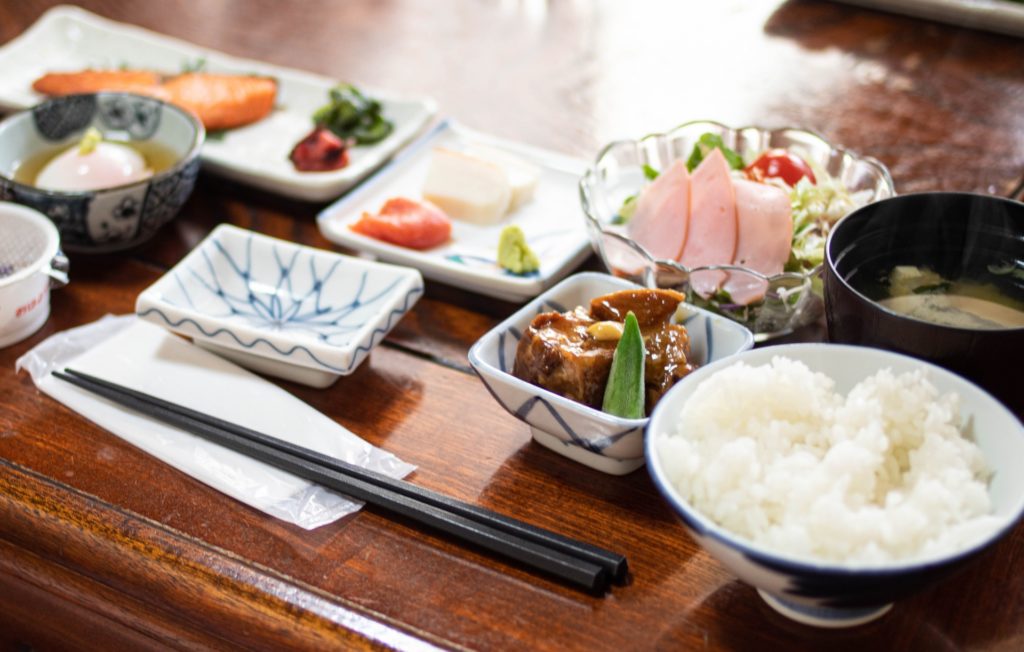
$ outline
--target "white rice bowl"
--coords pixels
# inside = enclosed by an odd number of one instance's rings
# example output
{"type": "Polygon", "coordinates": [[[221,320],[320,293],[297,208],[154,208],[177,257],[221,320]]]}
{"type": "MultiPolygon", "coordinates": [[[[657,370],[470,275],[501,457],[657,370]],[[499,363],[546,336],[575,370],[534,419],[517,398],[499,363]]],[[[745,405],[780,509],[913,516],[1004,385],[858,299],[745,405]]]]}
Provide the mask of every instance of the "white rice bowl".
{"type": "Polygon", "coordinates": [[[794,360],[775,356],[768,365],[752,366],[741,362],[722,368],[702,381],[679,411],[674,430],[667,427],[654,443],[666,481],[697,511],[735,535],[786,557],[858,565],[890,564],[947,555],[987,539],[1007,523],[994,515],[989,490],[990,471],[980,450],[961,421],[958,395],[938,391],[924,368],[897,374],[885,368],[858,383],[845,397],[836,392],[833,380],[794,360]]]}

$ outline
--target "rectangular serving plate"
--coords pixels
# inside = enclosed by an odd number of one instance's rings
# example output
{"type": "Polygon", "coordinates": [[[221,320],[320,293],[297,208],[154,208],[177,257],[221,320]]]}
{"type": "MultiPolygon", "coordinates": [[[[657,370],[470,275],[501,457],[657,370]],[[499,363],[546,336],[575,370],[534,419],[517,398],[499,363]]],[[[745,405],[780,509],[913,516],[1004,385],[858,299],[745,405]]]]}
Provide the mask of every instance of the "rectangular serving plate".
{"type": "Polygon", "coordinates": [[[287,157],[296,143],[313,128],[312,113],[328,101],[328,90],[340,82],[331,78],[228,55],[136,27],[105,19],[76,7],[60,6],[47,11],[33,26],[0,48],[0,109],[15,110],[31,107],[45,98],[31,89],[33,81],[46,73],[97,68],[119,68],[124,66],[175,75],[188,65],[204,62],[203,70],[216,73],[265,75],[278,79],[278,95],[274,111],[264,119],[250,125],[209,135],[200,154],[206,169],[240,182],[296,199],[329,202],[373,172],[418,135],[437,112],[435,103],[427,98],[403,98],[360,87],[365,93],[381,101],[384,115],[396,125],[390,136],[372,146],[351,148],[349,166],[331,172],[298,172],[287,157]]]}
{"type": "Polygon", "coordinates": [[[476,132],[450,120],[438,125],[364,184],[325,209],[318,216],[318,226],[325,237],[335,243],[376,257],[384,261],[418,268],[425,277],[465,289],[509,301],[520,302],[533,298],[565,276],[586,259],[591,251],[578,197],[578,181],[586,165],[580,160],[476,132]],[[376,213],[388,199],[399,196],[420,201],[433,149],[438,146],[457,150],[469,146],[484,146],[511,154],[537,167],[540,173],[534,197],[495,225],[478,225],[454,219],[450,242],[428,250],[416,250],[391,244],[355,232],[349,227],[365,212],[376,213]],[[529,245],[540,259],[540,272],[517,276],[496,264],[497,247],[501,231],[513,223],[521,228],[529,245]]]}

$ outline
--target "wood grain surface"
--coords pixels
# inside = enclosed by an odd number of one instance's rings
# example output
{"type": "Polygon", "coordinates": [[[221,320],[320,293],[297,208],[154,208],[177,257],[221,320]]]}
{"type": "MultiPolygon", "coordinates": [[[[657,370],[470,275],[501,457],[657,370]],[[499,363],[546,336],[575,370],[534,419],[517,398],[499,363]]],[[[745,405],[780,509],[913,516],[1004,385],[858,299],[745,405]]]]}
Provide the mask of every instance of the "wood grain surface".
{"type": "MultiPolygon", "coordinates": [[[[818,630],[786,621],[690,540],[643,471],[617,478],[589,470],[532,443],[528,428],[502,410],[468,368],[466,353],[473,342],[517,307],[437,283],[355,373],[322,391],[277,380],[281,386],[359,435],[416,465],[415,483],[627,554],[635,577],[605,598],[588,597],[368,510],[312,531],[301,530],[242,505],[154,459],[42,394],[13,364],[21,354],[55,332],[133,309],[136,296],[223,221],[304,244],[338,250],[319,234],[314,218],[323,205],[294,202],[204,172],[180,216],[147,245],[118,255],[72,257],[72,284],[52,294],[52,314],[42,331],[0,352],[0,647],[16,649],[203,649],[452,648],[489,650],[780,649],[1024,649],[1024,525],[961,574],[898,604],[880,621],[846,631],[818,630]]],[[[1024,174],[1024,40],[826,2],[701,2],[526,0],[428,2],[412,0],[218,1],[99,0],[80,3],[88,10],[214,49],[402,93],[434,97],[444,114],[486,132],[590,160],[608,140],[660,131],[689,120],[805,127],[889,165],[899,192],[935,189],[1007,194],[1024,174]]],[[[0,4],[0,43],[30,26],[52,3],[26,0],[0,4]]]]}

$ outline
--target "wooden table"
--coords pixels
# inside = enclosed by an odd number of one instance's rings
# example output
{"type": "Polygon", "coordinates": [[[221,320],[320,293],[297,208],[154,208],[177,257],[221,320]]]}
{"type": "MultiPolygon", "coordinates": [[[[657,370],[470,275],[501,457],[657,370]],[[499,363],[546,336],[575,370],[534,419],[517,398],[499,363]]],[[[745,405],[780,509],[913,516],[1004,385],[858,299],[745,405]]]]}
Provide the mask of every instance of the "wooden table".
{"type": "MultiPolygon", "coordinates": [[[[283,387],[373,443],[419,466],[414,482],[628,554],[635,581],[603,598],[589,597],[367,511],[308,533],[258,513],[155,460],[37,391],[27,375],[14,373],[14,359],[51,334],[110,314],[131,313],[135,297],[221,221],[328,249],[313,220],[321,206],[292,202],[204,173],[180,217],[143,248],[102,258],[72,257],[72,284],[53,295],[53,315],[37,335],[0,353],[0,645],[17,649],[151,647],[267,649],[349,647],[536,649],[832,648],[837,649],[1024,649],[1024,526],[1016,530],[967,571],[902,603],[871,625],[840,632],[813,629],[784,620],[691,541],[642,471],[617,478],[586,469],[531,442],[528,428],[498,407],[466,364],[468,346],[516,307],[433,282],[415,309],[355,373],[323,391],[281,382],[283,387]]],[[[1007,193],[1024,172],[1024,41],[825,2],[501,2],[329,1],[295,3],[96,0],[82,4],[94,12],[223,51],[437,100],[444,113],[486,132],[588,159],[607,141],[666,129],[687,120],[712,117],[726,124],[803,125],[888,164],[900,192],[935,189],[1007,193]]],[[[35,21],[49,4],[41,0],[0,4],[0,41],[11,39],[35,21]]]]}

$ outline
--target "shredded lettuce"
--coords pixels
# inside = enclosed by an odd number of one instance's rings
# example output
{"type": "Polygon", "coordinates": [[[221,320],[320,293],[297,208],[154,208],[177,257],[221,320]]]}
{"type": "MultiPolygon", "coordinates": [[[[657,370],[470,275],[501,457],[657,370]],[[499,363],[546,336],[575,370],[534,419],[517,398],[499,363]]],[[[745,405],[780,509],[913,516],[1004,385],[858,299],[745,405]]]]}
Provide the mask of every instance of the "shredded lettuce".
{"type": "Polygon", "coordinates": [[[825,244],[832,226],[841,218],[856,207],[856,203],[842,183],[830,176],[822,170],[814,170],[818,181],[815,185],[806,178],[801,179],[790,191],[793,225],[793,238],[790,258],[785,266],[785,271],[810,271],[823,262],[825,244]]]}

